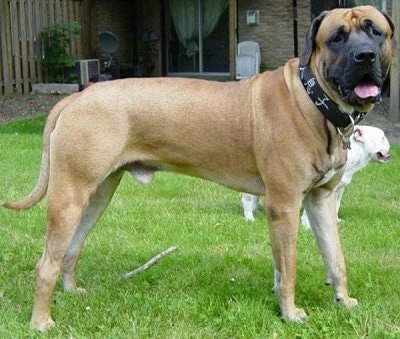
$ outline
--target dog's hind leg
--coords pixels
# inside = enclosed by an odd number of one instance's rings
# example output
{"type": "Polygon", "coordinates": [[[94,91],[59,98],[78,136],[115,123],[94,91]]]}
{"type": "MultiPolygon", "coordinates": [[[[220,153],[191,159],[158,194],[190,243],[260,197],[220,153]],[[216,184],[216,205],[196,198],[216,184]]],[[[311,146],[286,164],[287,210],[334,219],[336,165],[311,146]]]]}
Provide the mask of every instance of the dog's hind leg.
{"type": "Polygon", "coordinates": [[[84,243],[85,239],[99,219],[105,209],[108,205],[115,191],[119,184],[123,174],[123,170],[110,175],[101,185],[96,192],[91,198],[88,207],[87,207],[70,243],[64,258],[62,272],[64,289],[70,291],[75,291],[81,293],[85,292],[85,290],[81,288],[77,288],[76,281],[76,268],[80,253],[84,243]]]}
{"type": "MultiPolygon", "coordinates": [[[[117,185],[118,180],[112,185],[112,179],[106,180],[105,186],[93,177],[91,181],[87,181],[88,177],[84,175],[80,181],[77,175],[73,176],[74,180],[71,180],[71,173],[59,171],[56,176],[50,177],[47,199],[47,220],[48,224],[46,234],[46,240],[44,252],[36,267],[36,281],[35,296],[31,320],[31,326],[40,331],[44,331],[51,327],[54,323],[50,315],[50,306],[52,294],[66,254],[76,231],[82,220],[89,225],[88,220],[94,221],[98,218],[88,218],[89,213],[86,211],[100,211],[95,208],[90,206],[90,199],[93,197],[99,198],[103,196],[103,210],[110,197],[104,197],[106,190],[100,190],[103,194],[95,195],[98,188],[111,186],[114,190],[117,185]]],[[[86,226],[86,230],[83,236],[77,237],[84,239],[85,235],[91,227],[86,226]]],[[[70,250],[69,258],[74,257],[73,251],[70,250]]],[[[69,264],[72,269],[74,264],[69,264]]],[[[80,254],[78,250],[75,254],[80,254]]]]}
{"type": "Polygon", "coordinates": [[[342,222],[342,221],[339,217],[339,210],[341,205],[341,201],[344,193],[345,185],[342,185],[340,182],[336,189],[335,197],[336,201],[336,219],[338,223],[342,222]]]}
{"type": "Polygon", "coordinates": [[[48,202],[47,215],[48,223],[46,235],[46,240],[44,252],[36,267],[36,281],[35,296],[31,320],[31,326],[40,331],[44,331],[51,327],[54,323],[50,315],[50,304],[52,295],[66,251],[73,236],[76,228],[80,221],[89,197],[79,193],[79,188],[70,186],[62,187],[60,182],[58,188],[51,193],[48,192],[48,202]]]}
{"type": "Polygon", "coordinates": [[[255,221],[253,214],[253,212],[257,210],[259,199],[259,197],[251,194],[246,193],[242,193],[241,195],[241,199],[244,215],[246,221],[255,221]]]}

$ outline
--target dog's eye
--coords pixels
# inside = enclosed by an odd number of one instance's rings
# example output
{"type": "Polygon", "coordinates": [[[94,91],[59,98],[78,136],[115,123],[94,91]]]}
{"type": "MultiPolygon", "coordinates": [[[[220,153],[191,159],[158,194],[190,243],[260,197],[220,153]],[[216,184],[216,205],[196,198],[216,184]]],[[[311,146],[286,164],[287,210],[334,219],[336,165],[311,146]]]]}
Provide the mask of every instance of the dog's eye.
{"type": "Polygon", "coordinates": [[[332,46],[333,47],[337,47],[339,46],[347,40],[347,34],[346,32],[342,30],[338,30],[335,34],[332,35],[328,41],[328,44],[332,46]]]}
{"type": "Polygon", "coordinates": [[[371,25],[372,26],[367,27],[367,29],[366,29],[368,34],[372,37],[380,38],[384,35],[383,34],[382,32],[371,25]]]}
{"type": "Polygon", "coordinates": [[[384,33],[373,25],[372,21],[368,20],[366,20],[365,24],[364,29],[369,36],[380,39],[384,37],[384,33]]]}
{"type": "Polygon", "coordinates": [[[335,35],[331,41],[335,43],[341,42],[343,39],[343,38],[342,34],[337,34],[336,37],[335,35]]]}
{"type": "Polygon", "coordinates": [[[382,32],[372,27],[371,30],[372,35],[376,37],[381,37],[383,35],[382,32]]]}

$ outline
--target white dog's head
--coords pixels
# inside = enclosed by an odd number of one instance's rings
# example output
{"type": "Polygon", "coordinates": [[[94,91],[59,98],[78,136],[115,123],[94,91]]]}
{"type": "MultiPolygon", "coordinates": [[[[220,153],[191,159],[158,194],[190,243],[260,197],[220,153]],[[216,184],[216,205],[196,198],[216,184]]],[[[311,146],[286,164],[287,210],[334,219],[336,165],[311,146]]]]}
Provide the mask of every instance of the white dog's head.
{"type": "Polygon", "coordinates": [[[389,142],[382,130],[376,127],[368,126],[360,126],[355,127],[353,135],[354,141],[353,145],[359,143],[363,149],[370,161],[374,161],[380,163],[385,163],[389,160],[390,156],[389,152],[390,146],[389,142]]]}

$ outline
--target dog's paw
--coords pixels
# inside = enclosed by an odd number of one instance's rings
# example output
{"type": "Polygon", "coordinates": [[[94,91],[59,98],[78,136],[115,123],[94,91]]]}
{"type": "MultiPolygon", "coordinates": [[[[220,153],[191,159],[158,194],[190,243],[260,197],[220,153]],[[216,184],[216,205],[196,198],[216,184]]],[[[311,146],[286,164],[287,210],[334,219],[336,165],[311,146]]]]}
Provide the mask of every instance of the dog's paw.
{"type": "Polygon", "coordinates": [[[73,294],[78,295],[87,295],[87,290],[84,288],[78,287],[76,287],[72,289],[67,289],[66,291],[73,294]]]}
{"type": "Polygon", "coordinates": [[[250,222],[254,222],[255,220],[253,213],[250,211],[251,212],[245,211],[244,214],[245,220],[250,222]]]}
{"type": "Polygon", "coordinates": [[[75,288],[73,291],[72,289],[72,293],[79,295],[85,295],[87,294],[87,290],[84,288],[79,287],[75,288]]]}
{"type": "Polygon", "coordinates": [[[84,288],[78,287],[68,288],[64,287],[64,291],[66,291],[66,292],[78,295],[85,295],[87,294],[87,290],[84,288]]]}
{"type": "Polygon", "coordinates": [[[294,307],[294,308],[284,314],[282,312],[282,318],[285,322],[289,322],[300,323],[306,321],[308,317],[306,313],[302,308],[298,308],[294,307]]]}
{"type": "Polygon", "coordinates": [[[336,304],[344,306],[346,308],[351,308],[356,307],[358,306],[358,302],[357,299],[348,297],[335,297],[335,302],[336,304]]]}
{"type": "Polygon", "coordinates": [[[30,326],[33,329],[37,330],[41,332],[44,332],[48,330],[54,326],[55,324],[55,322],[50,318],[52,317],[48,317],[48,318],[43,320],[39,320],[31,319],[30,326]]]}

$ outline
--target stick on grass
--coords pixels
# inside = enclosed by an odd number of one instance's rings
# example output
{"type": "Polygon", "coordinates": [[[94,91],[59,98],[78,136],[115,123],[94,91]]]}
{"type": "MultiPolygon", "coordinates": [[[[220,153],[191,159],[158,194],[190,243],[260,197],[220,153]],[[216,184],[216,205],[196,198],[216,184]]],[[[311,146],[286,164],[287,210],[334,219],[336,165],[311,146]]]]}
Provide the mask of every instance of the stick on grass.
{"type": "Polygon", "coordinates": [[[137,274],[146,270],[152,266],[156,264],[165,256],[177,250],[179,248],[176,246],[172,246],[158,254],[148,261],[143,265],[129,272],[124,275],[124,278],[127,279],[137,274]]]}

